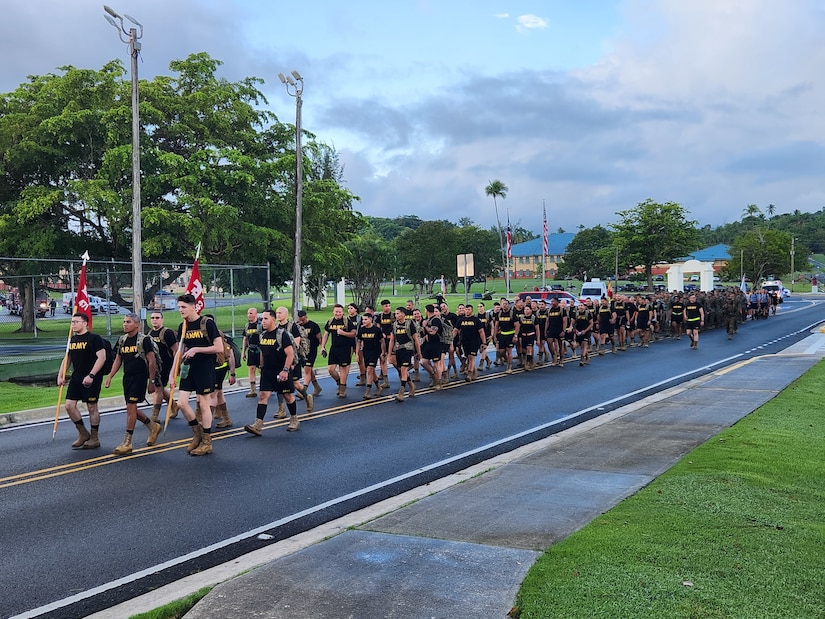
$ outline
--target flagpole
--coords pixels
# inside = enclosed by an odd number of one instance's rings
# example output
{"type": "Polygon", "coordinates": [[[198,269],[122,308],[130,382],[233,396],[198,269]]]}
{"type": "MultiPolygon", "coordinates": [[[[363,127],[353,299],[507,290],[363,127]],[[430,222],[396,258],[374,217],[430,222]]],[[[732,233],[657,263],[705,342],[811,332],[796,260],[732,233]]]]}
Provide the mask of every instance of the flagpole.
{"type": "MultiPolygon", "coordinates": [[[[180,341],[174,360],[171,378],[176,381],[180,367],[182,354],[183,344],[186,334],[187,322],[184,318],[182,322],[181,336],[180,341]]],[[[165,417],[163,432],[165,434],[171,415],[172,406],[174,401],[175,382],[170,381],[170,394],[165,417]]],[[[193,270],[197,267],[198,262],[201,249],[201,242],[197,247],[193,270]]],[[[190,286],[192,277],[190,274],[190,286]]]]}
{"type": "Polygon", "coordinates": [[[542,288],[546,290],[546,269],[548,246],[548,231],[545,200],[543,198],[543,242],[542,246],[543,248],[542,271],[542,288]]]}
{"type": "Polygon", "coordinates": [[[507,243],[506,264],[505,275],[506,293],[508,297],[511,292],[510,287],[510,265],[512,242],[512,231],[509,219],[509,209],[507,209],[507,243]]]}
{"type": "MultiPolygon", "coordinates": [[[[52,442],[55,440],[59,420],[60,408],[65,386],[65,377],[68,366],[69,355],[72,333],[72,326],[70,318],[66,347],[64,357],[60,367],[58,375],[62,384],[60,384],[53,428],[52,442]]],[[[88,251],[83,254],[83,264],[82,268],[85,269],[86,263],[89,258],[88,251]]],[[[72,317],[76,313],[77,305],[77,293],[75,293],[74,304],[74,310],[71,314],[72,317]]]]}

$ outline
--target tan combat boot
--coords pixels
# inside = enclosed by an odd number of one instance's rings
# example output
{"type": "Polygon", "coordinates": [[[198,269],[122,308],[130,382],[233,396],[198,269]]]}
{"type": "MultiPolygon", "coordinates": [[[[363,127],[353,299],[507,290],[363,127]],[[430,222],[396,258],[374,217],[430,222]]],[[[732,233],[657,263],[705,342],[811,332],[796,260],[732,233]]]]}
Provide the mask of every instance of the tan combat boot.
{"type": "Polygon", "coordinates": [[[131,454],[133,450],[132,441],[132,434],[128,432],[125,435],[123,442],[116,447],[113,452],[114,455],[126,455],[131,454]]]}
{"type": "Polygon", "coordinates": [[[190,453],[200,445],[204,436],[202,426],[198,424],[192,427],[193,433],[193,439],[187,447],[187,452],[190,453]]]}
{"type": "Polygon", "coordinates": [[[283,402],[279,402],[277,411],[276,412],[274,416],[275,419],[282,419],[286,418],[286,412],[285,403],[283,402]]]}
{"type": "Polygon", "coordinates": [[[316,379],[312,379],[313,390],[313,396],[318,396],[322,392],[322,388],[316,379]]]}
{"type": "Polygon", "coordinates": [[[172,401],[169,405],[170,407],[170,411],[169,418],[172,419],[176,418],[178,415],[178,405],[176,401],[172,401]]]}
{"type": "Polygon", "coordinates": [[[355,385],[356,387],[365,386],[366,384],[366,375],[362,374],[358,374],[358,379],[355,385]]]}
{"type": "Polygon", "coordinates": [[[263,419],[256,418],[254,424],[250,425],[245,425],[244,430],[256,436],[261,436],[263,427],[263,419]]]}
{"type": "Polygon", "coordinates": [[[340,384],[339,387],[338,397],[341,398],[345,398],[347,394],[347,392],[346,394],[347,388],[346,384],[340,384]]]}
{"type": "Polygon", "coordinates": [[[150,417],[151,421],[156,422],[160,421],[159,420],[160,410],[160,405],[153,405],[152,412],[150,417]]]}
{"type": "Polygon", "coordinates": [[[98,433],[98,429],[92,428],[90,433],[90,437],[83,445],[82,449],[94,449],[100,447],[100,443],[98,433]]]}
{"type": "Polygon", "coordinates": [[[221,415],[220,420],[215,426],[219,429],[232,427],[233,422],[229,414],[225,403],[218,405],[217,410],[220,415],[221,415]]]}
{"type": "Polygon", "coordinates": [[[287,429],[288,432],[293,432],[299,430],[300,422],[297,414],[291,414],[289,423],[287,429]]]}
{"type": "Polygon", "coordinates": [[[410,398],[415,397],[416,391],[416,387],[414,381],[408,381],[409,395],[410,398]]]}
{"type": "Polygon", "coordinates": [[[72,443],[71,448],[74,449],[82,449],[84,444],[90,439],[91,435],[87,429],[86,431],[85,425],[79,424],[81,425],[76,425],[78,432],[78,437],[76,441],[72,443]]]}
{"type": "Polygon", "coordinates": [[[148,423],[149,436],[146,443],[147,446],[153,446],[156,442],[158,437],[162,431],[163,427],[159,422],[155,421],[150,421],[149,425],[148,423]]]}
{"type": "Polygon", "coordinates": [[[368,400],[372,398],[371,391],[372,386],[367,384],[365,392],[362,399],[364,400],[368,400]]]}
{"type": "Polygon", "coordinates": [[[306,399],[305,397],[306,404],[306,408],[307,412],[312,412],[314,409],[314,396],[311,394],[307,392],[306,399]]]}
{"type": "Polygon", "coordinates": [[[404,392],[405,392],[403,383],[401,384],[395,399],[399,402],[402,402],[404,399],[404,392]]]}
{"type": "Polygon", "coordinates": [[[250,390],[246,395],[247,398],[257,397],[256,385],[256,381],[251,381],[250,384],[250,390]]]}
{"type": "Polygon", "coordinates": [[[212,452],[212,437],[211,433],[203,433],[201,444],[195,449],[190,452],[190,456],[201,456],[206,455],[212,452]]]}

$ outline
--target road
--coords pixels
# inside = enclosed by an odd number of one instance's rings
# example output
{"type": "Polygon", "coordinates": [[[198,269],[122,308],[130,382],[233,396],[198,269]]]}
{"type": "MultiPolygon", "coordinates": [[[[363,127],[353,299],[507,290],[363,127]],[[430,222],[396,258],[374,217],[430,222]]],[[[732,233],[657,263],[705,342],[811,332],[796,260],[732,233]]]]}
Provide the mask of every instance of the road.
{"type": "MultiPolygon", "coordinates": [[[[457,385],[438,393],[422,388],[416,398],[399,404],[389,399],[363,404],[360,389],[351,388],[348,400],[338,400],[328,380],[313,415],[304,417],[299,433],[286,433],[282,421],[276,424],[269,413],[263,438],[247,435],[240,426],[253,420],[255,403],[238,392],[228,397],[236,428],[215,433],[214,454],[205,458],[188,458],[184,449],[190,434],[181,419],[174,420],[155,448],[138,450],[131,457],[115,458],[110,451],[122,438],[125,420],[122,411],[104,416],[101,429],[102,450],[87,452],[69,450],[76,431],[63,421],[53,443],[51,422],[0,431],[0,545],[0,568],[5,577],[0,616],[7,617],[35,609],[53,617],[81,617],[198,570],[225,561],[328,520],[537,439],[675,384],[751,356],[777,352],[802,338],[825,318],[825,304],[797,298],[782,305],[778,317],[746,324],[732,342],[719,330],[702,334],[698,352],[689,349],[687,339],[660,341],[647,348],[598,357],[586,368],[575,363],[509,376],[487,371],[477,383],[457,385]]],[[[145,427],[135,431],[136,445],[145,442],[145,427]]]]}

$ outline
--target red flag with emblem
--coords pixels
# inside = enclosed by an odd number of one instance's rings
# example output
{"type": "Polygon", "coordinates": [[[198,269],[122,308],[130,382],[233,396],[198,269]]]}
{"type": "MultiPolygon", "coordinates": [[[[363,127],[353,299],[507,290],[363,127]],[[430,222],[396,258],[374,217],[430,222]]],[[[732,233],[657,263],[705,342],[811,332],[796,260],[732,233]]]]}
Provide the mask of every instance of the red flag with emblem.
{"type": "Polygon", "coordinates": [[[192,270],[189,282],[186,289],[186,293],[194,296],[196,300],[195,309],[199,315],[205,306],[204,299],[203,288],[199,272],[198,259],[196,258],[193,264],[192,270]]]}
{"type": "Polygon", "coordinates": [[[84,314],[88,319],[88,329],[92,330],[92,318],[91,307],[89,299],[87,284],[86,265],[86,260],[84,259],[80,275],[78,289],[75,298],[75,306],[74,313],[84,314]]]}

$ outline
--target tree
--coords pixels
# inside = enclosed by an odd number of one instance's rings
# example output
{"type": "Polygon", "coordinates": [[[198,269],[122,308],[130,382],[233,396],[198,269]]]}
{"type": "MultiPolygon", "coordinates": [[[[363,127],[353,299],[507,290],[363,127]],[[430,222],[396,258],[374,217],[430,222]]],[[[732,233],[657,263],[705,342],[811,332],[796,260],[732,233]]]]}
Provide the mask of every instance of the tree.
{"type": "Polygon", "coordinates": [[[601,226],[580,231],[569,244],[563,261],[559,266],[559,273],[560,277],[572,276],[583,280],[586,273],[592,276],[602,277],[612,273],[614,269],[615,255],[613,233],[601,226]]]}
{"type": "Polygon", "coordinates": [[[506,199],[507,192],[509,191],[508,187],[500,180],[495,180],[489,182],[485,189],[485,195],[493,197],[495,210],[500,243],[502,268],[505,264],[504,249],[504,240],[501,223],[497,206],[497,198],[506,199]]]}
{"type": "MultiPolygon", "coordinates": [[[[261,105],[266,102],[255,77],[231,82],[216,76],[221,62],[202,53],[169,63],[173,74],[140,83],[143,256],[191,263],[197,243],[202,243],[201,264],[271,264],[271,279],[276,285],[292,277],[295,216],[294,196],[295,174],[294,128],[281,123],[261,105]]],[[[0,100],[0,254],[33,257],[77,256],[87,249],[96,258],[131,259],[131,198],[132,194],[130,85],[121,62],[114,61],[98,71],[62,67],[63,74],[34,77],[0,100]]],[[[340,186],[343,172],[335,152],[308,133],[304,162],[304,252],[306,265],[342,264],[343,245],[359,226],[359,218],[351,209],[356,196],[340,186]]],[[[266,277],[249,277],[243,284],[253,286],[266,298],[266,277]]],[[[115,289],[130,285],[129,274],[113,276],[115,289]]],[[[146,302],[162,284],[156,277],[144,294],[146,302]]],[[[19,270],[20,265],[1,265],[19,270]]]]}
{"type": "Polygon", "coordinates": [[[351,257],[344,271],[345,276],[353,281],[352,289],[354,302],[362,308],[366,305],[376,306],[376,302],[381,291],[381,285],[390,275],[391,255],[392,249],[389,243],[373,232],[354,236],[347,244],[351,257]]]}
{"type": "Polygon", "coordinates": [[[451,283],[451,291],[455,293],[456,279],[456,256],[458,252],[456,246],[456,226],[448,221],[425,221],[417,230],[406,229],[395,241],[395,252],[399,273],[423,288],[425,281],[436,279],[443,274],[451,283]]]}
{"type": "MultiPolygon", "coordinates": [[[[731,273],[742,273],[753,282],[757,282],[765,276],[774,274],[778,276],[790,272],[790,253],[792,241],[791,234],[771,228],[760,226],[750,230],[733,242],[730,252],[731,258],[728,268],[731,273]]],[[[807,255],[807,249],[801,246],[797,246],[797,251],[802,255],[807,255]]]]}
{"type": "Polygon", "coordinates": [[[672,202],[658,203],[648,198],[634,209],[617,212],[622,220],[611,226],[615,232],[615,241],[619,251],[619,257],[624,264],[644,266],[648,287],[652,289],[652,268],[656,263],[671,262],[677,258],[687,255],[698,247],[698,233],[695,221],[687,220],[687,212],[681,205],[672,202]]]}

